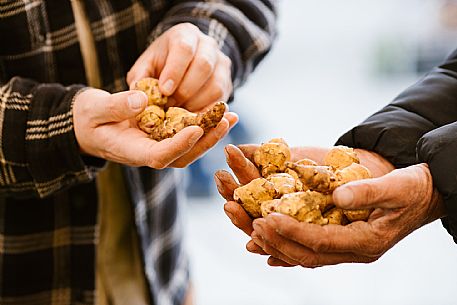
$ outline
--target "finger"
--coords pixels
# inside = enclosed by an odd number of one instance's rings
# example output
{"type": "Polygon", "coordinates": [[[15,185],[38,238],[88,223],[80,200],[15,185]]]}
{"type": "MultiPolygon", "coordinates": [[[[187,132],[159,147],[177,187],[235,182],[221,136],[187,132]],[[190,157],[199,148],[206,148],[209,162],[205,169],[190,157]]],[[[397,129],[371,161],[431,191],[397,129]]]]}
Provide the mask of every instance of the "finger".
{"type": "Polygon", "coordinates": [[[412,166],[404,169],[395,170],[381,177],[356,181],[345,184],[335,190],[333,194],[333,198],[336,205],[345,209],[360,209],[381,208],[392,209],[404,207],[407,196],[418,196],[414,193],[422,191],[424,184],[424,180],[428,179],[422,174],[419,166],[412,166]]]}
{"type": "MultiPolygon", "coordinates": [[[[237,124],[239,120],[239,116],[236,113],[232,112],[226,112],[224,115],[225,118],[229,121],[230,127],[231,128],[232,128],[237,124]]],[[[225,107],[228,109],[228,106],[225,107]]]]}
{"type": "Polygon", "coordinates": [[[198,47],[191,63],[186,73],[174,94],[174,98],[183,102],[188,100],[198,92],[212,75],[217,63],[219,49],[214,39],[208,36],[203,36],[199,41],[198,47]]]}
{"type": "Polygon", "coordinates": [[[203,135],[203,130],[197,126],[188,126],[170,138],[165,139],[159,142],[154,142],[154,145],[152,149],[148,151],[136,152],[145,155],[146,164],[152,168],[161,169],[169,166],[172,162],[181,157],[192,149],[203,135]]]}
{"type": "Polygon", "coordinates": [[[247,252],[248,251],[252,253],[263,255],[268,255],[267,253],[263,251],[263,249],[259,246],[251,239],[246,245],[247,252]]]}
{"type": "Polygon", "coordinates": [[[167,58],[164,66],[159,78],[159,88],[162,93],[167,96],[172,95],[180,84],[187,70],[193,59],[198,46],[199,40],[198,32],[194,30],[194,26],[190,26],[175,32],[173,38],[169,39],[168,52],[167,58]]]}
{"type": "Polygon", "coordinates": [[[154,58],[156,57],[154,51],[157,46],[157,44],[162,45],[162,39],[160,38],[149,46],[147,50],[141,54],[141,55],[136,61],[127,74],[126,80],[129,85],[130,89],[134,88],[136,82],[143,78],[148,77],[157,77],[156,72],[154,68],[154,58]]]}
{"type": "Polygon", "coordinates": [[[214,129],[204,135],[192,149],[187,153],[177,160],[170,165],[177,168],[183,168],[190,164],[202,156],[228,133],[230,125],[227,119],[223,118],[214,129]]]}
{"type": "Polygon", "coordinates": [[[226,113],[223,118],[216,127],[202,137],[194,147],[187,153],[177,160],[170,165],[174,167],[182,168],[187,166],[196,160],[204,155],[207,151],[213,147],[223,138],[227,135],[229,131],[238,121],[238,116],[233,113],[226,113]]]}
{"type": "Polygon", "coordinates": [[[237,203],[233,201],[228,201],[224,206],[224,210],[226,214],[230,219],[233,224],[248,235],[252,235],[251,234],[253,230],[252,225],[252,220],[250,217],[242,207],[237,203]]]}
{"type": "Polygon", "coordinates": [[[126,91],[110,95],[105,92],[96,90],[87,90],[78,97],[87,99],[91,102],[85,104],[89,107],[87,114],[92,118],[92,122],[97,125],[115,122],[120,122],[134,117],[143,111],[147,104],[147,97],[145,93],[140,91],[126,91]],[[87,96],[83,94],[87,92],[87,96]]]}
{"type": "Polygon", "coordinates": [[[233,89],[233,86],[231,76],[231,69],[229,64],[218,61],[213,73],[203,86],[197,90],[195,94],[190,96],[186,96],[186,100],[176,97],[182,104],[184,102],[183,106],[190,111],[197,111],[200,109],[206,108],[207,106],[219,101],[227,101],[233,89]]]}
{"type": "Polygon", "coordinates": [[[292,265],[285,262],[272,256],[270,256],[267,261],[268,265],[272,266],[273,267],[294,267],[298,265],[292,265]]]}
{"type": "MultiPolygon", "coordinates": [[[[271,245],[268,240],[265,240],[264,235],[265,235],[263,231],[258,231],[256,230],[260,227],[256,225],[252,234],[251,235],[252,240],[258,245],[268,254],[287,263],[288,264],[294,265],[298,265],[299,263],[295,261],[286,255],[277,250],[275,247],[271,246],[271,245]]],[[[256,223],[264,221],[264,219],[258,219],[253,223],[256,223]]]]}
{"type": "Polygon", "coordinates": [[[295,262],[296,265],[300,265],[309,268],[313,268],[328,265],[333,265],[343,263],[351,263],[356,262],[365,263],[375,261],[377,258],[370,258],[362,255],[358,255],[351,253],[316,252],[296,242],[283,237],[277,233],[274,229],[270,227],[266,221],[260,221],[256,220],[254,223],[254,232],[260,235],[264,243],[264,250],[268,253],[288,263],[295,262]]]}
{"type": "Polygon", "coordinates": [[[255,152],[259,147],[259,145],[255,144],[244,144],[236,146],[242,151],[242,152],[245,157],[249,160],[253,161],[253,157],[255,152]]]}
{"type": "Polygon", "coordinates": [[[239,187],[239,185],[235,180],[230,173],[224,170],[220,170],[215,173],[214,177],[215,181],[218,191],[225,200],[229,201],[233,201],[233,194],[235,189],[239,187]]]}
{"type": "Polygon", "coordinates": [[[240,149],[233,145],[227,145],[224,149],[225,154],[227,163],[229,166],[231,168],[241,184],[247,184],[254,179],[262,177],[261,176],[256,166],[250,161],[246,158],[240,149]]]}
{"type": "Polygon", "coordinates": [[[294,264],[290,264],[282,260],[272,256],[271,255],[267,261],[269,265],[274,266],[288,267],[301,266],[307,268],[314,268],[345,263],[371,263],[377,260],[376,259],[350,253],[315,253],[296,244],[289,245],[288,241],[281,247],[285,249],[277,249],[277,255],[286,255],[291,260],[297,262],[294,264]]]}
{"type": "Polygon", "coordinates": [[[142,61],[138,60],[131,69],[128,73],[127,76],[126,80],[130,90],[134,90],[136,86],[136,83],[140,80],[147,77],[156,77],[156,73],[152,67],[152,63],[148,62],[143,63],[142,61]]]}
{"type": "Polygon", "coordinates": [[[381,238],[375,233],[370,224],[362,221],[352,223],[346,226],[336,225],[327,225],[323,226],[315,224],[302,223],[288,216],[276,213],[273,213],[266,217],[266,223],[280,235],[285,238],[295,242],[317,253],[354,253],[370,257],[379,257],[390,248],[389,241],[381,238]]]}
{"type": "MultiPolygon", "coordinates": [[[[261,255],[268,255],[265,251],[251,239],[246,245],[246,248],[249,252],[261,255]]],[[[274,257],[270,256],[268,260],[268,264],[272,266],[276,266],[289,267],[296,266],[287,263],[281,260],[274,257]]]]}

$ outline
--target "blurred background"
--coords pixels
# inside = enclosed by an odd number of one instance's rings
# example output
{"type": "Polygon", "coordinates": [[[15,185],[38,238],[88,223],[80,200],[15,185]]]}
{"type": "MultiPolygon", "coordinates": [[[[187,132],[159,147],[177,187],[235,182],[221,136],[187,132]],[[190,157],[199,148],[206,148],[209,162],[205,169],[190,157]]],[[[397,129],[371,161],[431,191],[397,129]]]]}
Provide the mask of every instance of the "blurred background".
{"type": "Polygon", "coordinates": [[[231,109],[240,115],[240,124],[233,130],[228,138],[186,171],[188,201],[186,215],[187,240],[198,304],[203,305],[253,304],[272,305],[395,304],[402,305],[455,304],[455,275],[457,271],[457,247],[438,221],[424,227],[409,236],[374,263],[367,265],[339,265],[315,269],[291,268],[273,268],[266,265],[266,257],[250,254],[244,249],[248,238],[233,226],[223,212],[223,200],[217,193],[212,177],[215,170],[227,168],[222,147],[228,143],[261,143],[275,137],[282,137],[291,145],[331,146],[340,135],[389,102],[404,89],[412,84],[432,67],[440,63],[457,45],[457,2],[441,0],[363,0],[320,0],[290,0],[279,2],[279,34],[273,49],[244,86],[238,91],[231,109]]]}

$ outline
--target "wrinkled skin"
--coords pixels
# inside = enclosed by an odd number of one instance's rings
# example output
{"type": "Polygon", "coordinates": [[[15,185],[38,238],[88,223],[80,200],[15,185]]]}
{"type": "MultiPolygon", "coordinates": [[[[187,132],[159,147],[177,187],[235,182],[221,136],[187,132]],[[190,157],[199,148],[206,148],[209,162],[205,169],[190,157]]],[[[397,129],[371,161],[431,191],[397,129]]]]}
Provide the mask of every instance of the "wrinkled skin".
{"type": "MultiPolygon", "coordinates": [[[[224,205],[225,212],[236,226],[252,237],[246,246],[248,251],[269,256],[268,263],[273,266],[301,266],[309,268],[350,262],[367,263],[374,262],[399,241],[415,230],[445,215],[441,196],[433,186],[432,178],[426,164],[420,164],[397,170],[387,161],[375,153],[356,149],[361,164],[367,167],[375,178],[351,182],[337,188],[333,194],[333,199],[337,207],[345,209],[374,209],[367,222],[358,221],[345,226],[335,225],[323,226],[299,222],[288,216],[274,213],[253,222],[239,205],[232,201],[230,196],[237,183],[228,172],[216,172],[216,182],[220,193],[228,202],[224,205]]],[[[248,145],[238,149],[232,146],[226,148],[227,162],[242,184],[259,175],[249,161],[256,146],[248,145]]],[[[323,158],[328,150],[320,148],[292,148],[292,160],[310,158],[322,164],[323,158]]]]}

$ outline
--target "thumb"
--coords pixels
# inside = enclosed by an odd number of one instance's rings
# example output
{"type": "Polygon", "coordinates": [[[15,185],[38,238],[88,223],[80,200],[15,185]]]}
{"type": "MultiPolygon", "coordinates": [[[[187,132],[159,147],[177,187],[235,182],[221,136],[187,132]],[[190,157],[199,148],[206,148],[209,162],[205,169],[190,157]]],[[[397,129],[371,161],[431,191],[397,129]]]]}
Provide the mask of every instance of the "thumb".
{"type": "Polygon", "coordinates": [[[100,101],[95,105],[95,115],[97,123],[101,124],[114,122],[118,122],[133,118],[144,110],[147,105],[148,100],[147,96],[144,92],[136,90],[126,91],[110,95],[108,98],[100,101]]]}
{"type": "Polygon", "coordinates": [[[415,192],[417,182],[414,178],[415,176],[410,174],[407,170],[404,169],[400,170],[395,170],[390,173],[378,178],[368,179],[350,182],[339,187],[333,192],[333,199],[335,204],[339,207],[345,209],[363,209],[380,208],[391,209],[403,207],[405,196],[411,192],[415,192]]]}

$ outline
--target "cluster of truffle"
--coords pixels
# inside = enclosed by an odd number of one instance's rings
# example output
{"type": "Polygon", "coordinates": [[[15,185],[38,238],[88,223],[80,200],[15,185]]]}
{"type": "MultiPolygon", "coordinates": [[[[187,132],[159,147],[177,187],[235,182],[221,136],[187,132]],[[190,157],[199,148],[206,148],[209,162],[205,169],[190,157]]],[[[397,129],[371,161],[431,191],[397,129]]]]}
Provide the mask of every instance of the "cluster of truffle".
{"type": "Polygon", "coordinates": [[[183,108],[179,107],[166,107],[167,102],[167,98],[159,91],[158,80],[153,78],[145,78],[135,83],[135,90],[140,90],[146,93],[148,97],[148,105],[144,111],[137,116],[137,122],[140,129],[149,134],[151,138],[157,141],[172,137],[181,130],[186,127],[194,125],[199,126],[203,129],[205,133],[215,127],[222,119],[226,110],[226,106],[224,102],[218,102],[212,107],[204,113],[196,113],[190,112],[183,108]]]}
{"type": "Polygon", "coordinates": [[[362,179],[371,178],[371,172],[360,163],[355,151],[351,148],[343,146],[336,146],[330,150],[324,159],[324,165],[319,165],[312,160],[306,158],[292,163],[290,149],[285,141],[281,139],[274,139],[266,143],[262,144],[256,151],[254,155],[254,162],[262,176],[239,188],[234,191],[234,198],[246,211],[252,218],[265,217],[271,213],[275,212],[288,215],[302,222],[313,223],[322,225],[331,224],[345,225],[358,220],[366,221],[372,210],[344,210],[335,206],[332,199],[332,193],[339,186],[348,182],[362,179]]]}

